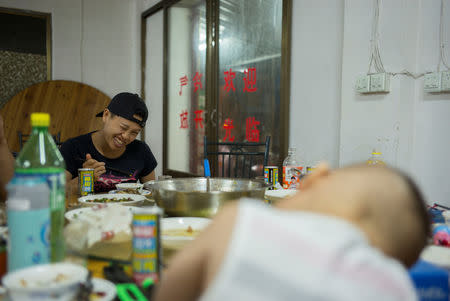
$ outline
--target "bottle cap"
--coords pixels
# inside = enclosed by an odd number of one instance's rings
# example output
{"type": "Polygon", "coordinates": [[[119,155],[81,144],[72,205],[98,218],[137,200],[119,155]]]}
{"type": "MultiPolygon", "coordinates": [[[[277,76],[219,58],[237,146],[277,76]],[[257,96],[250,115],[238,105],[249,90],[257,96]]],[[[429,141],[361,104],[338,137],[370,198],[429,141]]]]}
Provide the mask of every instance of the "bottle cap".
{"type": "Polygon", "coordinates": [[[31,123],[32,127],[37,126],[41,126],[48,127],[50,122],[50,115],[47,113],[32,113],[31,116],[31,123]]]}

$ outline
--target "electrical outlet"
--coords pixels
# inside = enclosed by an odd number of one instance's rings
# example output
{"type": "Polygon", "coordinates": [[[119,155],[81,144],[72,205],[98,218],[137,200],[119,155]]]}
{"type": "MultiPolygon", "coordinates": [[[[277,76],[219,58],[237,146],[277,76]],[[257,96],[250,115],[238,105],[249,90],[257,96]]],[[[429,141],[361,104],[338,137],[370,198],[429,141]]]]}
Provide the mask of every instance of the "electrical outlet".
{"type": "Polygon", "coordinates": [[[362,75],[357,78],[355,88],[357,93],[369,93],[370,77],[367,75],[362,75]]]}
{"type": "Polygon", "coordinates": [[[370,86],[369,90],[374,93],[389,92],[390,88],[390,74],[386,73],[378,73],[374,74],[370,74],[370,86]]]}
{"type": "Polygon", "coordinates": [[[425,74],[424,79],[424,91],[430,93],[436,93],[441,91],[441,73],[439,72],[433,72],[435,73],[431,73],[425,74]]]}
{"type": "Polygon", "coordinates": [[[441,91],[444,92],[450,92],[450,71],[443,71],[441,74],[441,91]]]}

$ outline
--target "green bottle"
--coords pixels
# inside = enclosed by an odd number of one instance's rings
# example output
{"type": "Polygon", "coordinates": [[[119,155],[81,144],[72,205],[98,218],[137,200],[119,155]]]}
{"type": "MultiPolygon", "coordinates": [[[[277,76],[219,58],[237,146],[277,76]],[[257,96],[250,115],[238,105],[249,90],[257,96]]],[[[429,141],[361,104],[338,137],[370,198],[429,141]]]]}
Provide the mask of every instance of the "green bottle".
{"type": "Polygon", "coordinates": [[[48,130],[51,116],[47,113],[31,113],[31,119],[32,133],[16,159],[15,166],[15,176],[29,176],[44,177],[49,185],[50,193],[49,205],[50,211],[50,231],[49,235],[50,247],[50,258],[51,262],[55,262],[62,261],[65,256],[65,247],[63,233],[65,205],[65,165],[64,160],[48,130]]]}

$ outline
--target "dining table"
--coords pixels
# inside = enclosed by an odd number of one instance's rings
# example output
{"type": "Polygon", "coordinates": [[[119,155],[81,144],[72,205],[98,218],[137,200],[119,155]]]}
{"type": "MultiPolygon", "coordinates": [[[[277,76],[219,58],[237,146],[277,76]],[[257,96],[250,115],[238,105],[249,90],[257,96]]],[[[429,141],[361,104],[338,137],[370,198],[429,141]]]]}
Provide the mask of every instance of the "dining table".
{"type": "MultiPolygon", "coordinates": [[[[113,300],[126,300],[127,293],[131,296],[140,294],[140,300],[151,300],[151,296],[152,286],[140,287],[134,286],[132,279],[132,272],[131,261],[123,260],[118,260],[88,255],[77,255],[82,257],[81,259],[92,274],[92,277],[105,279],[110,281],[116,285],[118,295],[123,295],[125,299],[117,297],[113,300]],[[130,295],[129,292],[133,292],[130,295]]],[[[68,193],[66,196],[66,212],[72,210],[84,207],[78,200],[80,196],[76,193],[68,193]]],[[[150,206],[154,204],[154,201],[150,198],[149,198],[140,206],[150,206]]],[[[131,301],[136,299],[127,299],[131,301]]]]}

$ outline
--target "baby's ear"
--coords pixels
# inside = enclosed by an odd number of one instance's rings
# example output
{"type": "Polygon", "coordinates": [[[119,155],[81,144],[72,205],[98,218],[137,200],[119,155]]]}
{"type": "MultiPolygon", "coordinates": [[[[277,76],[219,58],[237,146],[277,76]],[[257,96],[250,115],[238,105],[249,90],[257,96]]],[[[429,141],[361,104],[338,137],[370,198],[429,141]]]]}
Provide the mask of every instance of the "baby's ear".
{"type": "Polygon", "coordinates": [[[320,162],[311,174],[307,175],[301,182],[300,180],[300,189],[303,190],[310,188],[317,181],[328,175],[330,171],[328,164],[325,162],[320,162]]]}

